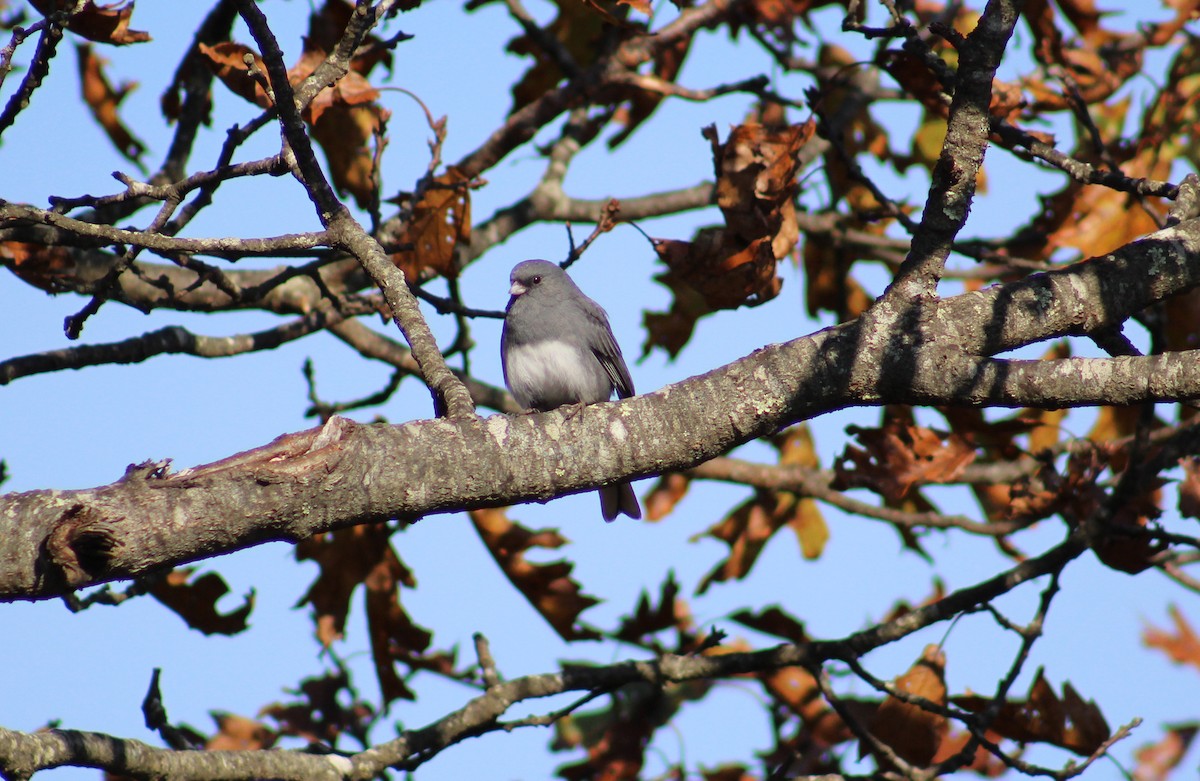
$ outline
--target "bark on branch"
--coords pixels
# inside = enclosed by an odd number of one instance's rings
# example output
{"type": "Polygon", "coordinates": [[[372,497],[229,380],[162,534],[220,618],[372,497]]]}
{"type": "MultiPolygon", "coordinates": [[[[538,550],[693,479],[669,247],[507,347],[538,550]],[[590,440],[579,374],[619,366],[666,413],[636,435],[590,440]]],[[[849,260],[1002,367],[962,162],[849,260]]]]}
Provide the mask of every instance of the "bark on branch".
{"type": "Polygon", "coordinates": [[[1061,407],[1115,402],[1132,403],[1200,398],[1200,364],[1195,353],[1046,362],[997,361],[986,356],[1041,340],[1111,327],[1153,302],[1200,285],[1200,221],[1193,220],[1156,233],[1113,254],[1007,285],[943,300],[912,326],[856,321],[786,343],[768,346],[734,363],[643,396],[567,413],[419,421],[397,426],[361,425],[337,417],[323,428],[287,435],[266,446],[215,463],[169,475],[165,462],[133,467],[113,485],[78,491],[37,491],[0,498],[0,534],[10,554],[0,561],[0,599],[39,599],[272,540],[299,540],[319,532],[359,523],[550,498],[629,478],[686,469],[796,421],[845,406],[902,403],[1061,407]]]}

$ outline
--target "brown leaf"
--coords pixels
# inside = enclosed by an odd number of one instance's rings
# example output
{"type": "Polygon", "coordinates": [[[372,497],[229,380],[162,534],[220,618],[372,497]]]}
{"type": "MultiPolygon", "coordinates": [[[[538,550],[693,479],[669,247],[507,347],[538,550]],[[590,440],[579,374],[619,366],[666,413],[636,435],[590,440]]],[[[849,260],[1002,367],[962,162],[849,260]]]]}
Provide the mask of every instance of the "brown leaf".
{"type": "Polygon", "coordinates": [[[1183,517],[1200,518],[1200,458],[1192,457],[1183,457],[1179,461],[1184,473],[1184,478],[1179,485],[1179,511],[1183,517]]]}
{"type": "Polygon", "coordinates": [[[611,706],[603,710],[573,714],[556,722],[553,751],[582,746],[587,748],[587,758],[580,762],[560,767],[557,775],[569,781],[635,781],[644,763],[644,754],[656,729],[666,723],[678,710],[682,695],[686,696],[687,686],[676,686],[666,690],[643,683],[625,685],[613,693],[611,706]]]}
{"type": "Polygon", "coordinates": [[[396,699],[416,699],[414,695],[395,671],[395,659],[412,662],[428,648],[432,637],[431,633],[414,623],[400,604],[399,597],[401,584],[414,584],[411,573],[399,559],[390,545],[382,546],[381,556],[364,578],[366,589],[366,611],[373,658],[385,705],[396,699]]]}
{"type": "MultiPolygon", "coordinates": [[[[947,719],[943,716],[926,710],[917,705],[889,695],[880,706],[870,724],[869,731],[878,740],[891,747],[896,754],[912,765],[923,767],[931,763],[948,730],[947,719]]],[[[947,692],[944,677],[946,660],[944,653],[938,646],[929,645],[924,650],[920,659],[893,683],[902,692],[923,698],[938,705],[945,705],[947,692]]],[[[860,756],[869,752],[869,747],[864,743],[860,750],[860,756]]],[[[886,768],[886,760],[880,759],[881,764],[886,768]]]]}
{"type": "MultiPolygon", "coordinates": [[[[134,6],[133,0],[124,4],[118,2],[105,5],[98,5],[92,0],[87,0],[79,11],[71,16],[66,25],[67,29],[76,34],[91,41],[116,45],[124,45],[148,41],[152,38],[147,32],[129,29],[134,6]]],[[[74,7],[74,0],[30,0],[32,5],[44,15],[74,7]]]]}
{"type": "Polygon", "coordinates": [[[792,643],[801,644],[809,641],[806,631],[802,622],[790,615],[777,606],[771,606],[757,613],[744,609],[736,612],[730,616],[731,619],[751,629],[785,639],[792,643]]]}
{"type": "Polygon", "coordinates": [[[16,241],[0,242],[0,260],[17,276],[25,282],[48,292],[60,292],[65,282],[75,276],[76,270],[74,258],[69,248],[61,246],[52,246],[16,241]]]}
{"type": "MultiPolygon", "coordinates": [[[[1008,766],[983,745],[977,745],[971,759],[961,768],[987,778],[997,778],[1009,771],[1008,766]]],[[[936,765],[961,753],[973,735],[966,730],[958,732],[949,732],[943,740],[933,761],[936,765]]],[[[1002,741],[1002,736],[988,729],[984,736],[994,744],[1002,741]]]]}
{"type": "MultiPolygon", "coordinates": [[[[559,41],[576,64],[585,69],[593,64],[602,51],[600,40],[604,32],[604,19],[581,2],[574,0],[556,2],[558,12],[556,17],[545,29],[548,34],[559,41]]],[[[564,75],[556,60],[529,35],[521,35],[509,42],[507,50],[515,54],[534,56],[535,62],[512,88],[513,104],[510,115],[555,87],[564,75]]]]}
{"type": "Polygon", "coordinates": [[[716,201],[724,216],[729,235],[743,245],[765,238],[770,240],[774,258],[782,258],[793,250],[799,235],[792,201],[799,188],[797,177],[799,151],[815,133],[815,119],[802,124],[775,129],[756,124],[735,126],[724,143],[720,143],[714,125],[703,130],[712,147],[717,177],[716,201]]]}
{"type": "Polygon", "coordinates": [[[286,703],[274,703],[263,708],[258,715],[274,719],[281,735],[301,738],[307,741],[335,745],[341,735],[346,734],[356,737],[365,736],[375,718],[374,710],[369,704],[361,700],[355,692],[344,669],[317,677],[304,678],[298,690],[288,692],[300,696],[304,699],[286,703]]]}
{"type": "Polygon", "coordinates": [[[860,283],[849,274],[853,262],[857,259],[856,254],[842,242],[836,241],[832,235],[814,233],[806,235],[803,250],[803,259],[806,282],[806,304],[808,313],[815,317],[822,311],[834,312],[841,322],[858,317],[869,307],[873,300],[860,283]]]}
{"type": "Polygon", "coordinates": [[[852,487],[866,487],[894,503],[903,499],[914,485],[953,482],[975,458],[975,446],[960,434],[937,431],[915,425],[909,415],[888,415],[882,427],[869,429],[851,426],[846,431],[856,437],[865,450],[849,444],[835,463],[836,487],[842,490],[852,487]]]}
{"type": "Polygon", "coordinates": [[[794,519],[797,506],[794,496],[780,492],[758,491],[753,498],[738,506],[720,522],[709,528],[703,535],[712,537],[729,545],[729,553],[702,580],[697,588],[697,594],[703,594],[713,583],[744,579],[748,575],[762,549],[774,533],[794,519]]]}
{"type": "MultiPolygon", "coordinates": [[[[324,52],[332,51],[342,37],[354,14],[354,4],[345,0],[326,0],[319,10],[310,15],[308,31],[305,40],[305,50],[315,49],[324,52]]],[[[382,62],[390,70],[392,62],[391,52],[381,39],[372,34],[364,37],[350,63],[352,69],[357,73],[366,76],[377,65],[382,62]]]]}
{"type": "Polygon", "coordinates": [[[278,736],[269,728],[254,720],[237,715],[213,711],[212,715],[218,726],[218,731],[208,742],[205,747],[208,751],[247,751],[267,749],[274,745],[278,736]]]}
{"type": "Polygon", "coordinates": [[[471,215],[468,179],[456,168],[450,167],[441,175],[432,180],[410,212],[410,216],[399,240],[413,245],[413,249],[395,253],[391,258],[410,281],[422,280],[424,271],[429,270],[443,277],[452,278],[458,275],[453,261],[455,248],[470,240],[471,215]]]}
{"type": "Polygon", "coordinates": [[[229,89],[246,100],[263,108],[269,107],[273,103],[259,81],[250,75],[250,66],[246,61],[247,56],[252,59],[257,72],[266,78],[266,68],[261,56],[247,46],[232,42],[222,42],[211,46],[201,42],[198,47],[215,76],[229,89]]]}
{"type": "MultiPolygon", "coordinates": [[[[609,148],[615,148],[628,138],[645,120],[649,118],[665,98],[662,93],[645,89],[631,89],[627,103],[619,107],[614,116],[614,121],[625,125],[622,129],[607,141],[609,148]]],[[[693,35],[687,34],[677,38],[672,45],[659,49],[655,55],[652,71],[653,75],[665,82],[674,82],[678,75],[692,43],[693,35]]],[[[628,0],[617,0],[624,3],[628,0]]]]}
{"type": "Polygon", "coordinates": [[[559,548],[567,541],[555,530],[532,531],[508,519],[502,509],[471,510],[470,515],[477,532],[506,576],[564,640],[596,639],[600,634],[589,628],[577,626],[578,615],[584,610],[596,604],[598,600],[583,593],[578,583],[569,578],[573,565],[563,560],[541,564],[530,563],[523,554],[533,548],[559,548]]]}
{"type": "Polygon", "coordinates": [[[678,599],[679,586],[672,570],[662,585],[659,601],[656,607],[651,605],[649,593],[643,591],[633,614],[627,618],[623,618],[615,637],[626,642],[638,644],[647,636],[667,629],[675,628],[686,632],[691,626],[691,618],[686,602],[678,599]]]}
{"type": "MultiPolygon", "coordinates": [[[[1080,756],[1090,756],[1110,737],[1111,732],[1099,708],[1094,702],[1083,700],[1068,683],[1064,683],[1063,698],[1057,697],[1040,668],[1025,701],[1007,701],[1001,708],[991,727],[998,734],[1022,744],[1044,742],[1066,749],[1080,756]]],[[[976,695],[951,698],[955,704],[970,711],[978,712],[992,704],[988,698],[976,695]]]]}
{"type": "Polygon", "coordinates": [[[647,521],[657,521],[667,516],[682,499],[686,494],[690,484],[690,477],[677,473],[669,473],[662,476],[655,485],[643,499],[643,507],[647,521]]]}
{"type": "Polygon", "coordinates": [[[92,114],[121,154],[129,160],[137,162],[146,150],[145,146],[122,122],[118,114],[118,106],[136,86],[136,82],[124,82],[115,90],[102,71],[105,61],[95,54],[89,44],[77,45],[78,63],[83,98],[92,114]]]}
{"type": "Polygon", "coordinates": [[[1200,639],[1176,605],[1172,604],[1168,609],[1175,629],[1174,633],[1150,625],[1144,629],[1142,640],[1146,646],[1162,650],[1176,663],[1190,665],[1200,670],[1200,639]]]}
{"type": "Polygon", "coordinates": [[[230,590],[220,574],[209,572],[188,583],[189,579],[194,572],[194,568],[179,568],[168,573],[152,585],[149,592],[154,598],[184,619],[188,626],[205,634],[234,635],[248,628],[247,619],[253,608],[255,600],[254,590],[249,591],[241,607],[227,613],[221,614],[216,608],[216,602],[230,590]]]}
{"type": "Polygon", "coordinates": [[[668,267],[667,271],[656,276],[655,280],[669,288],[674,296],[669,313],[645,313],[643,320],[649,334],[642,355],[647,355],[653,347],[663,347],[674,358],[688,341],[698,318],[720,309],[734,309],[742,305],[757,306],[777,296],[783,281],[775,275],[776,258],[767,239],[758,239],[745,246],[735,239],[728,241],[730,234],[723,228],[701,228],[693,242],[654,240],[655,250],[668,267]]]}
{"type": "Polygon", "coordinates": [[[1135,757],[1137,764],[1132,773],[1132,781],[1168,781],[1173,770],[1180,765],[1190,746],[1200,728],[1200,724],[1193,723],[1170,726],[1159,743],[1143,745],[1136,750],[1135,757]]]}
{"type": "Polygon", "coordinates": [[[704,781],[757,781],[758,777],[751,773],[745,765],[737,764],[725,764],[713,769],[701,769],[700,774],[704,781]]]}
{"type": "Polygon", "coordinates": [[[416,584],[411,572],[402,563],[391,546],[387,527],[381,524],[354,527],[312,537],[297,544],[296,555],[298,561],[313,560],[320,566],[321,573],[298,605],[311,604],[315,612],[318,639],[326,648],[342,637],[353,591],[362,583],[365,587],[366,612],[373,657],[385,704],[397,698],[412,699],[413,695],[394,669],[398,659],[411,667],[441,664],[438,657],[425,658],[421,655],[430,645],[431,633],[414,623],[400,605],[399,594],[400,586],[414,588],[416,584]]]}

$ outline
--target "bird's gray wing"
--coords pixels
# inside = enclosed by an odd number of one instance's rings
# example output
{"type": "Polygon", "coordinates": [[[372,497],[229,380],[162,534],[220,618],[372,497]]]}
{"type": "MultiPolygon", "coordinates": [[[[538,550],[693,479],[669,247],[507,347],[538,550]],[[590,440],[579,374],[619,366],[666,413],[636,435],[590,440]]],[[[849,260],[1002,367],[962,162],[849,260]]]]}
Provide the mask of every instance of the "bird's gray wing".
{"type": "Polygon", "coordinates": [[[635,394],[633,381],[620,349],[613,334],[605,312],[600,306],[590,299],[583,296],[583,300],[579,302],[589,324],[587,347],[596,358],[608,376],[616,390],[619,398],[627,398],[635,394]]]}

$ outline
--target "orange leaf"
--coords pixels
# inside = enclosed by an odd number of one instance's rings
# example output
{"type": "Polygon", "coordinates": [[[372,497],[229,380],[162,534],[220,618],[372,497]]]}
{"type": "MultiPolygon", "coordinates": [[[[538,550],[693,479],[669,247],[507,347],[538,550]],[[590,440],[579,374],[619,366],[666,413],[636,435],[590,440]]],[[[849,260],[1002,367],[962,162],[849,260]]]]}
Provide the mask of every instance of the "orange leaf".
{"type": "Polygon", "coordinates": [[[903,499],[914,485],[953,482],[975,458],[975,447],[964,437],[956,433],[940,432],[919,426],[898,416],[888,414],[882,428],[865,429],[855,426],[848,427],[847,431],[855,436],[865,449],[849,445],[835,463],[837,488],[866,487],[894,503],[903,499]]]}
{"type": "Polygon", "coordinates": [[[723,228],[701,228],[693,242],[654,240],[655,250],[668,267],[667,271],[654,277],[656,281],[668,287],[675,294],[670,311],[663,314],[646,312],[643,319],[649,336],[643,347],[643,356],[656,346],[664,348],[674,357],[687,342],[698,318],[719,309],[734,309],[742,305],[757,306],[778,296],[783,281],[775,275],[776,258],[767,239],[761,238],[744,245],[723,228]]]}
{"type": "Polygon", "coordinates": [[[1153,626],[1148,626],[1143,632],[1143,643],[1149,647],[1161,649],[1176,663],[1187,664],[1200,669],[1200,639],[1176,605],[1169,605],[1169,611],[1175,630],[1174,634],[1153,626]]]}
{"type": "Polygon", "coordinates": [[[682,499],[686,495],[690,482],[690,477],[677,473],[670,473],[662,476],[652,489],[643,499],[643,505],[647,521],[657,521],[667,516],[682,499]]]}
{"type": "Polygon", "coordinates": [[[204,747],[210,751],[245,751],[266,749],[273,746],[278,736],[269,728],[254,720],[233,714],[216,712],[212,714],[218,726],[218,731],[204,747]]]}
{"type": "Polygon", "coordinates": [[[703,594],[713,583],[746,578],[766,543],[775,532],[794,518],[795,496],[784,496],[780,493],[762,491],[736,508],[720,522],[709,528],[704,534],[720,540],[729,546],[729,553],[702,580],[697,589],[697,594],[703,594]]]}
{"type": "Polygon", "coordinates": [[[230,590],[220,574],[209,572],[188,583],[195,568],[179,568],[171,571],[154,583],[149,592],[156,599],[184,619],[188,626],[207,635],[217,634],[230,635],[239,633],[247,628],[247,618],[254,607],[255,595],[253,589],[248,593],[242,606],[231,612],[223,614],[217,611],[216,602],[230,590]]]}
{"type": "Polygon", "coordinates": [[[556,530],[532,531],[508,519],[502,509],[471,510],[470,516],[477,532],[507,577],[564,640],[596,639],[600,635],[594,630],[576,625],[580,613],[599,601],[583,593],[579,585],[569,577],[573,565],[566,560],[534,565],[523,556],[531,548],[558,548],[567,542],[556,530]]]}
{"type": "Polygon", "coordinates": [[[421,280],[426,269],[449,279],[458,275],[453,263],[456,247],[470,240],[471,216],[468,180],[458,169],[452,167],[431,181],[416,204],[412,206],[407,224],[399,240],[413,245],[413,249],[395,253],[392,257],[394,263],[404,272],[407,279],[413,281],[421,280]]]}
{"type": "Polygon", "coordinates": [[[679,587],[673,572],[669,572],[667,579],[663,582],[658,606],[651,606],[649,594],[643,590],[633,615],[622,620],[615,637],[631,643],[639,643],[647,636],[667,629],[676,628],[682,632],[691,628],[691,618],[686,602],[678,598],[679,587]]]}
{"type": "Polygon", "coordinates": [[[52,246],[16,241],[0,242],[0,259],[4,260],[7,267],[22,280],[40,289],[50,292],[60,292],[66,280],[73,278],[76,273],[74,257],[68,248],[61,246],[52,246]]]}
{"type": "Polygon", "coordinates": [[[774,258],[782,258],[792,251],[799,235],[792,200],[799,188],[797,177],[799,151],[815,133],[815,119],[776,130],[756,124],[735,126],[724,143],[720,144],[714,125],[702,130],[711,145],[717,174],[716,198],[731,236],[743,245],[765,238],[770,240],[774,258]]]}
{"type": "Polygon", "coordinates": [[[245,45],[232,42],[221,42],[211,46],[201,42],[198,48],[205,57],[210,69],[224,85],[234,93],[254,104],[264,108],[271,106],[272,101],[258,81],[250,75],[250,66],[246,61],[247,56],[251,57],[257,71],[266,79],[266,68],[261,56],[245,45]]]}
{"type": "MultiPolygon", "coordinates": [[[[1008,701],[1002,706],[992,725],[993,730],[1004,737],[1024,744],[1042,742],[1058,746],[1081,756],[1090,756],[1110,737],[1111,732],[1105,719],[1095,702],[1083,700],[1068,683],[1064,683],[1062,698],[1057,697],[1040,668],[1025,701],[1008,701]]],[[[992,703],[988,698],[974,695],[951,698],[955,704],[973,712],[981,711],[992,703]]]]}
{"type": "MultiPolygon", "coordinates": [[[[70,17],[66,26],[74,33],[91,41],[116,45],[125,45],[151,40],[148,32],[129,29],[134,6],[133,0],[125,4],[117,3],[106,5],[98,5],[92,0],[87,0],[79,11],[70,17]]],[[[30,0],[34,7],[44,15],[74,7],[74,0],[30,0]]]]}
{"type": "Polygon", "coordinates": [[[121,102],[137,85],[133,82],[123,83],[115,90],[103,73],[104,60],[94,54],[89,44],[77,45],[78,63],[83,98],[92,114],[121,154],[128,159],[136,162],[146,150],[145,145],[122,123],[117,110],[121,102]]]}
{"type": "MultiPolygon", "coordinates": [[[[880,705],[868,729],[876,739],[891,747],[906,762],[922,768],[931,763],[948,729],[947,718],[890,695],[880,705]]],[[[898,690],[944,706],[947,692],[944,678],[946,658],[939,646],[929,645],[924,650],[920,659],[893,683],[898,690]]],[[[867,747],[864,743],[861,754],[867,753],[867,747]]]]}
{"type": "Polygon", "coordinates": [[[1162,740],[1156,744],[1145,745],[1137,749],[1135,756],[1138,763],[1132,774],[1133,781],[1168,781],[1173,770],[1181,763],[1197,733],[1200,729],[1200,725],[1194,722],[1189,724],[1170,726],[1162,740]]]}
{"type": "Polygon", "coordinates": [[[1200,460],[1195,457],[1186,457],[1179,460],[1184,473],[1184,479],[1179,485],[1179,512],[1185,517],[1200,518],[1200,460]]]}

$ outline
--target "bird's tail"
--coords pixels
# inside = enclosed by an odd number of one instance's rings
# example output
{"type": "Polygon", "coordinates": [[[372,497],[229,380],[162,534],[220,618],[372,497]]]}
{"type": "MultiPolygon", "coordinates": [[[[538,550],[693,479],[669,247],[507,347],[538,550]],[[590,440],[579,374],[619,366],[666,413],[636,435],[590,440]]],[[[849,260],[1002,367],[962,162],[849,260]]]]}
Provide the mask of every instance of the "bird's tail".
{"type": "Polygon", "coordinates": [[[602,514],[606,522],[611,522],[620,514],[624,514],[634,519],[640,519],[642,514],[635,492],[629,483],[621,483],[600,488],[599,493],[601,504],[602,514]]]}

